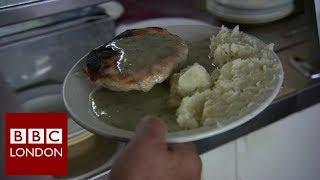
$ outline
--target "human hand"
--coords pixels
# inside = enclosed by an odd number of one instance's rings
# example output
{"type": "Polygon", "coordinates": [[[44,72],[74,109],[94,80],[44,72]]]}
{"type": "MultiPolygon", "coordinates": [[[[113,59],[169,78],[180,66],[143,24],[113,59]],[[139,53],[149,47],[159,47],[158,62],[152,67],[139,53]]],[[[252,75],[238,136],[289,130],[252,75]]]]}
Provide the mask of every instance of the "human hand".
{"type": "Polygon", "coordinates": [[[114,164],[110,174],[110,179],[113,180],[201,180],[201,171],[202,165],[201,160],[193,143],[175,144],[168,145],[165,140],[166,128],[164,123],[162,120],[152,117],[145,117],[136,129],[136,135],[129,143],[114,164]]]}

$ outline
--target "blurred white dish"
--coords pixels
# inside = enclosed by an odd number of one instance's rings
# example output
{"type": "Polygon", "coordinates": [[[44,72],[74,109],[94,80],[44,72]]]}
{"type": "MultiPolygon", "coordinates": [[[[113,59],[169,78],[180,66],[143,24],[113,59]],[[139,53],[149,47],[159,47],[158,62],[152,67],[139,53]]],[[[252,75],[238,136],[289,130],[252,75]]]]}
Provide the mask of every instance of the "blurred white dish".
{"type": "Polygon", "coordinates": [[[295,1],[293,0],[207,0],[210,1],[215,1],[220,4],[225,6],[242,9],[261,9],[272,8],[281,6],[286,5],[290,3],[292,4],[295,1]]]}
{"type": "Polygon", "coordinates": [[[101,5],[98,6],[102,8],[103,8],[108,15],[113,19],[115,20],[119,18],[123,15],[124,11],[124,8],[120,2],[114,1],[109,1],[109,2],[101,4],[101,5]]]}
{"type": "Polygon", "coordinates": [[[271,8],[251,9],[240,8],[229,6],[223,5],[213,0],[207,0],[207,10],[211,13],[216,17],[224,21],[241,24],[259,24],[271,22],[281,19],[291,14],[294,10],[294,4],[292,3],[288,3],[280,6],[276,6],[271,8]]]}

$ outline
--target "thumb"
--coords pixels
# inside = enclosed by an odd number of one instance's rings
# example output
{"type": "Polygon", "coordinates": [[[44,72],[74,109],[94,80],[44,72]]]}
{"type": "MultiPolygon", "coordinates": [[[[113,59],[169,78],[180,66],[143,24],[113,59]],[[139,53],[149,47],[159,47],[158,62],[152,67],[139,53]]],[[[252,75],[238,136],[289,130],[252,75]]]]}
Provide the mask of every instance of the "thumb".
{"type": "Polygon", "coordinates": [[[142,143],[149,146],[151,144],[156,145],[154,144],[161,145],[166,145],[165,139],[166,135],[166,127],[164,122],[160,119],[155,117],[148,116],[144,118],[143,119],[137,126],[136,129],[136,133],[134,139],[133,137],[133,141],[142,143]]]}

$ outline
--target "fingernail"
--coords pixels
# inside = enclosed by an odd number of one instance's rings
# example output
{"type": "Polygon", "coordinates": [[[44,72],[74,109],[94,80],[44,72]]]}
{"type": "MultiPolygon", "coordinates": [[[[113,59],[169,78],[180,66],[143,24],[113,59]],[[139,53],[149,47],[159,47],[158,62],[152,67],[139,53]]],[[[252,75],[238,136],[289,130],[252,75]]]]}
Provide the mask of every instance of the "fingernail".
{"type": "Polygon", "coordinates": [[[145,132],[145,131],[149,129],[152,120],[156,118],[153,117],[151,116],[147,116],[143,118],[139,123],[136,128],[136,134],[140,134],[145,132]]]}
{"type": "Polygon", "coordinates": [[[150,116],[146,116],[146,117],[142,119],[140,123],[137,125],[136,130],[136,135],[139,136],[148,135],[152,135],[163,136],[164,133],[165,135],[166,130],[166,126],[162,120],[156,117],[150,116]]]}

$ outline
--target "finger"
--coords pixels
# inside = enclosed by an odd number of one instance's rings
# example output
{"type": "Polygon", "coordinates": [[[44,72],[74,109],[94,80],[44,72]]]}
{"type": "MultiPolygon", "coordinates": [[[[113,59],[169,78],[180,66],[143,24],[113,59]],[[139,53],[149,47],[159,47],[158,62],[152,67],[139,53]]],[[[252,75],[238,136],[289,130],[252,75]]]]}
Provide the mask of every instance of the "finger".
{"type": "Polygon", "coordinates": [[[195,176],[194,177],[190,177],[190,179],[199,179],[199,177],[201,177],[202,166],[202,162],[200,157],[198,154],[196,147],[193,143],[185,143],[181,144],[173,144],[169,145],[169,149],[171,149],[171,154],[173,159],[177,159],[181,161],[179,162],[184,165],[184,169],[187,171],[196,172],[192,174],[195,176]]]}
{"type": "Polygon", "coordinates": [[[165,138],[166,132],[166,127],[164,122],[160,119],[155,117],[147,116],[137,125],[135,137],[133,138],[132,143],[136,143],[146,145],[144,146],[157,145],[166,146],[165,138]]]}

